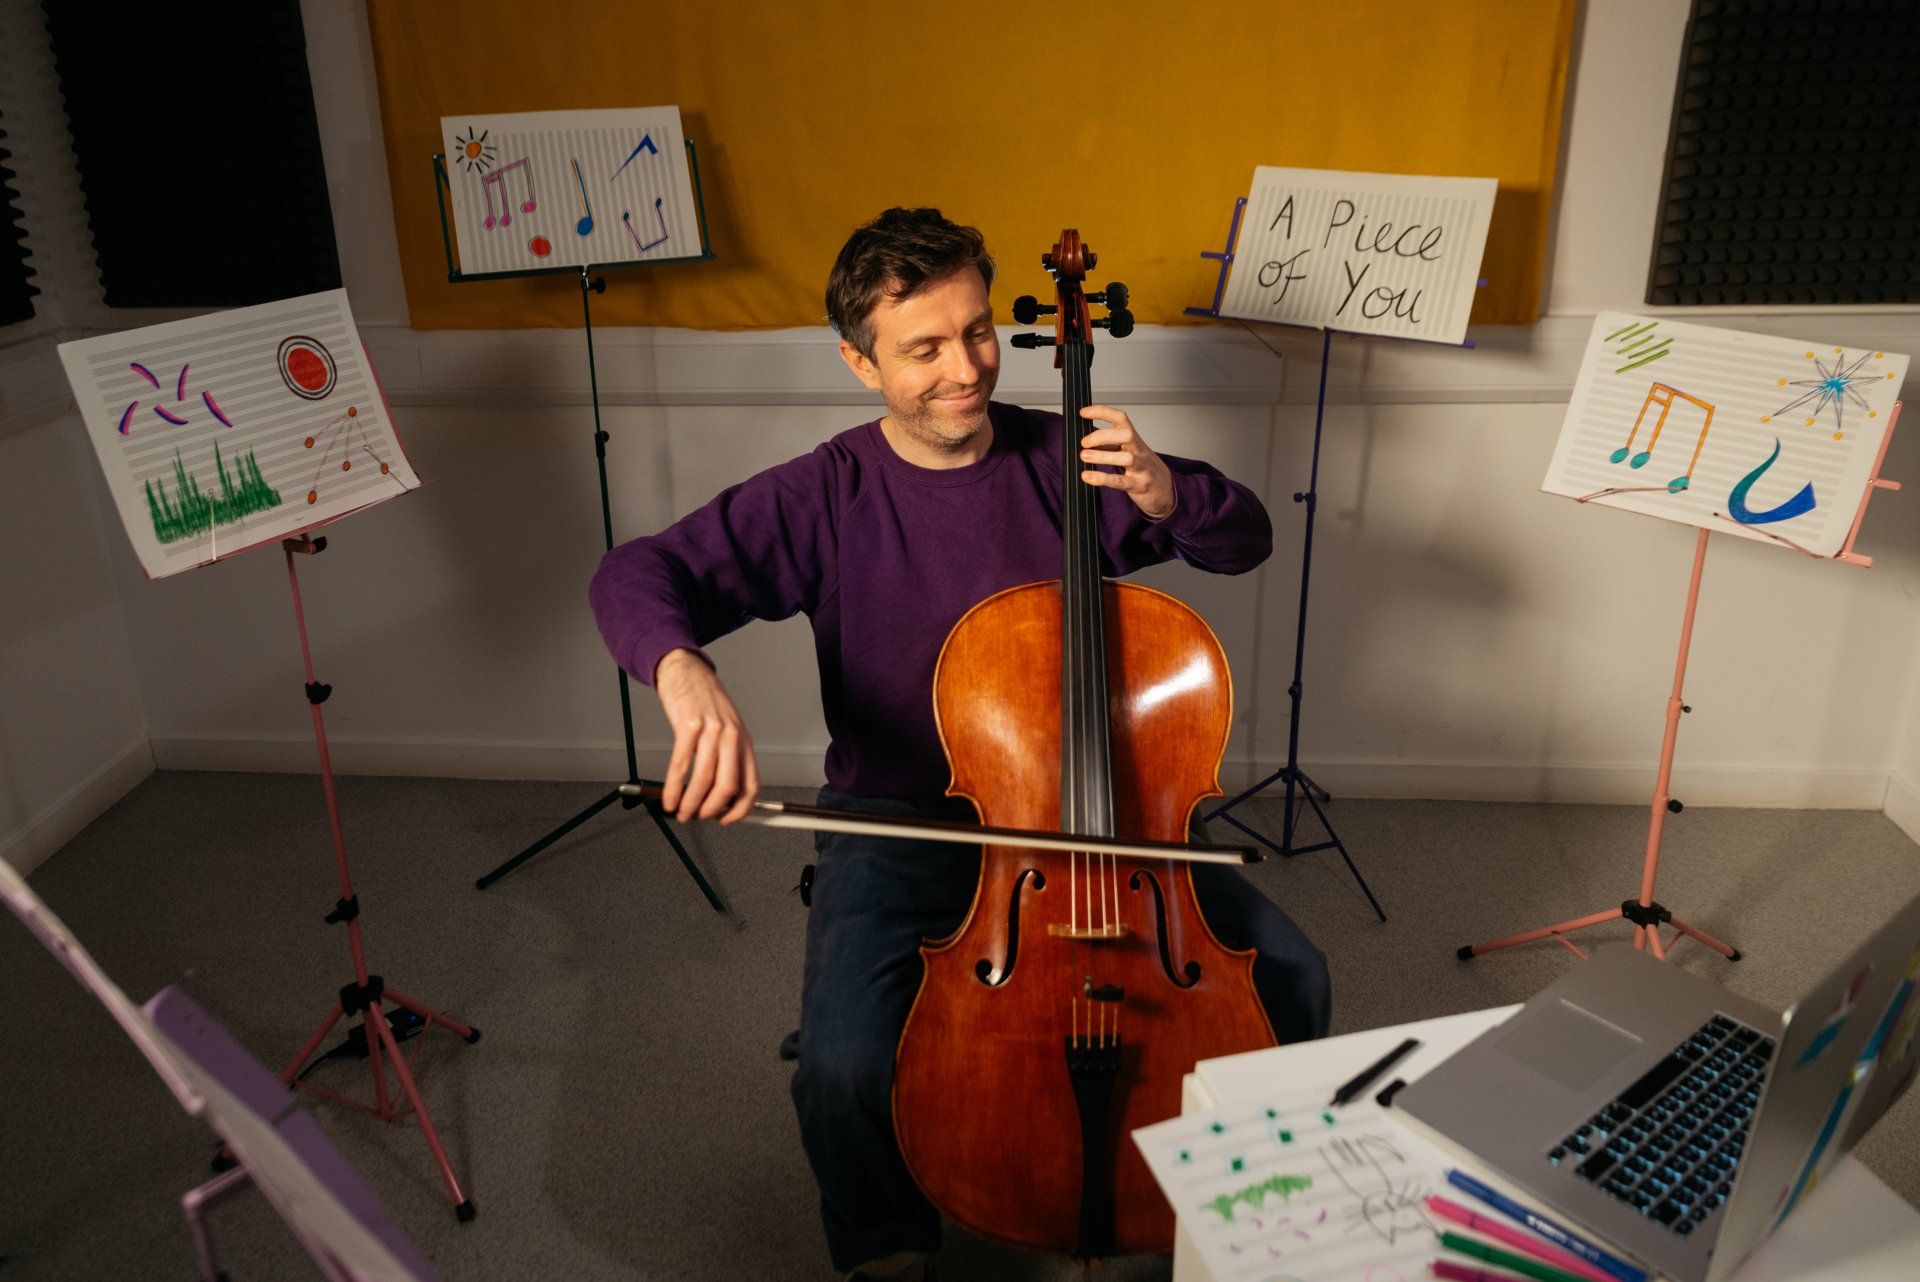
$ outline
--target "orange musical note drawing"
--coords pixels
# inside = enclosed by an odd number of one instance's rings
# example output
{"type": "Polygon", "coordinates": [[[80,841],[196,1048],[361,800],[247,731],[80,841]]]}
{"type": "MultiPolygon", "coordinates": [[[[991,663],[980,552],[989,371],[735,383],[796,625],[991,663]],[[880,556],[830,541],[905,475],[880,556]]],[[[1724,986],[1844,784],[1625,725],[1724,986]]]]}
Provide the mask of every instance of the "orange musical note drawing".
{"type": "Polygon", "coordinates": [[[1636,469],[1643,467],[1649,460],[1656,446],[1675,400],[1683,400],[1703,410],[1705,415],[1693,453],[1685,473],[1667,482],[1665,488],[1674,493],[1687,489],[1712,422],[1716,406],[1665,384],[1653,383],[1644,400],[1626,444],[1609,455],[1609,462],[1617,464],[1630,458],[1629,467],[1636,469]],[[1660,411],[1643,451],[1633,455],[1632,448],[1649,408],[1657,403],[1660,411]]]}

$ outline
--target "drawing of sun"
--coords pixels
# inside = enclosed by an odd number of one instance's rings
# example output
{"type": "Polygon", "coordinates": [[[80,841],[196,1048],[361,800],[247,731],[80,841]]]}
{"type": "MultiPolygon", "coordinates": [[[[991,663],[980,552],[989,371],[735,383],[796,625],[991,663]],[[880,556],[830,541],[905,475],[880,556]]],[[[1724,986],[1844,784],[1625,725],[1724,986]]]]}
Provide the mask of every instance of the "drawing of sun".
{"type": "Polygon", "coordinates": [[[1823,412],[1831,409],[1835,440],[1842,439],[1845,427],[1844,414],[1850,404],[1870,418],[1878,416],[1857,388],[1878,383],[1893,376],[1874,368],[1873,363],[1883,359],[1884,352],[1863,353],[1849,363],[1844,349],[1835,347],[1830,366],[1827,359],[1810,350],[1804,355],[1815,363],[1818,378],[1794,380],[1783,378],[1777,380],[1778,386],[1810,389],[1760,420],[1764,423],[1776,416],[1799,410],[1811,403],[1811,408],[1804,409],[1806,426],[1814,426],[1823,412]]]}
{"type": "Polygon", "coordinates": [[[477,135],[470,125],[464,136],[457,136],[453,141],[453,150],[456,161],[469,173],[483,173],[494,165],[497,154],[496,149],[488,140],[489,131],[482,131],[477,135]]]}

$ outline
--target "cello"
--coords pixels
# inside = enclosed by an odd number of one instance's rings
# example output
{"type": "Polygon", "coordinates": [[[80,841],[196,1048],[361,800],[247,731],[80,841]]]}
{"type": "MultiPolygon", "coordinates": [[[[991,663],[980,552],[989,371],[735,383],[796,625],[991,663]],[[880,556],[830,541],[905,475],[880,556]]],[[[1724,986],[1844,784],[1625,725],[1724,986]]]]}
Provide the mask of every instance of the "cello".
{"type": "MultiPolygon", "coordinates": [[[[1129,1133],[1179,1113],[1181,1079],[1197,1060],[1272,1046],[1277,1039],[1252,983],[1253,952],[1226,949],[1201,918],[1188,865],[1171,859],[988,846],[971,909],[953,936],[923,944],[924,976],[897,1049],[892,1103],[896,1134],[909,1171],[935,1207],[977,1236],[1087,1258],[1171,1250],[1174,1218],[1129,1133]]],[[[1098,489],[1081,481],[1077,429],[1091,400],[1092,330],[1123,337],[1133,326],[1123,285],[1088,296],[1081,285],[1097,258],[1069,228],[1042,261],[1056,282],[1056,305],[1020,298],[1013,313],[1023,325],[1053,311],[1055,335],[1016,334],[1015,347],[1053,347],[1063,383],[1063,578],[1008,588],[975,605],[951,630],[937,662],[933,689],[937,726],[954,775],[947,794],[971,800],[985,825],[1170,842],[1185,841],[1196,805],[1221,792],[1216,778],[1231,719],[1231,679],[1220,643],[1200,616],[1165,592],[1102,579],[1098,489]],[[1094,320],[1088,304],[1104,304],[1109,315],[1094,320]]]]}

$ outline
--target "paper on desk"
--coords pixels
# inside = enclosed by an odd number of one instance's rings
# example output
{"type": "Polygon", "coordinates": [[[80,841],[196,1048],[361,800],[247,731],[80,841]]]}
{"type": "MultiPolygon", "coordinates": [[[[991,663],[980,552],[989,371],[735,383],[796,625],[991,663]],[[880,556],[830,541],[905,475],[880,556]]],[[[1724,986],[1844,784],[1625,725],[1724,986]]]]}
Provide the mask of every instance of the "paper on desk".
{"type": "Polygon", "coordinates": [[[1325,1107],[1326,1093],[1283,1095],[1182,1117],[1133,1131],[1134,1140],[1218,1282],[1413,1282],[1437,1254],[1436,1227],[1421,1199],[1443,1188],[1451,1161],[1438,1149],[1407,1131],[1370,1100],[1334,1110],[1325,1107]]]}

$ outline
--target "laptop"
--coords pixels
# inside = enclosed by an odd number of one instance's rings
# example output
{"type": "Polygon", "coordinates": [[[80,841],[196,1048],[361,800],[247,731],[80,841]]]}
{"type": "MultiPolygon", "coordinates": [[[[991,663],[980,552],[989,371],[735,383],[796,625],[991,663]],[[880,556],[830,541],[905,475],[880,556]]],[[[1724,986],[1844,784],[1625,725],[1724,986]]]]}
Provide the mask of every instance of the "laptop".
{"type": "Polygon", "coordinates": [[[1465,1151],[1561,1216],[1680,1282],[1712,1282],[1730,1275],[1912,1083],[1919,1065],[1920,897],[1916,897],[1783,1013],[1746,999],[1624,943],[1607,947],[1396,1096],[1395,1109],[1446,1145],[1465,1151]]]}

